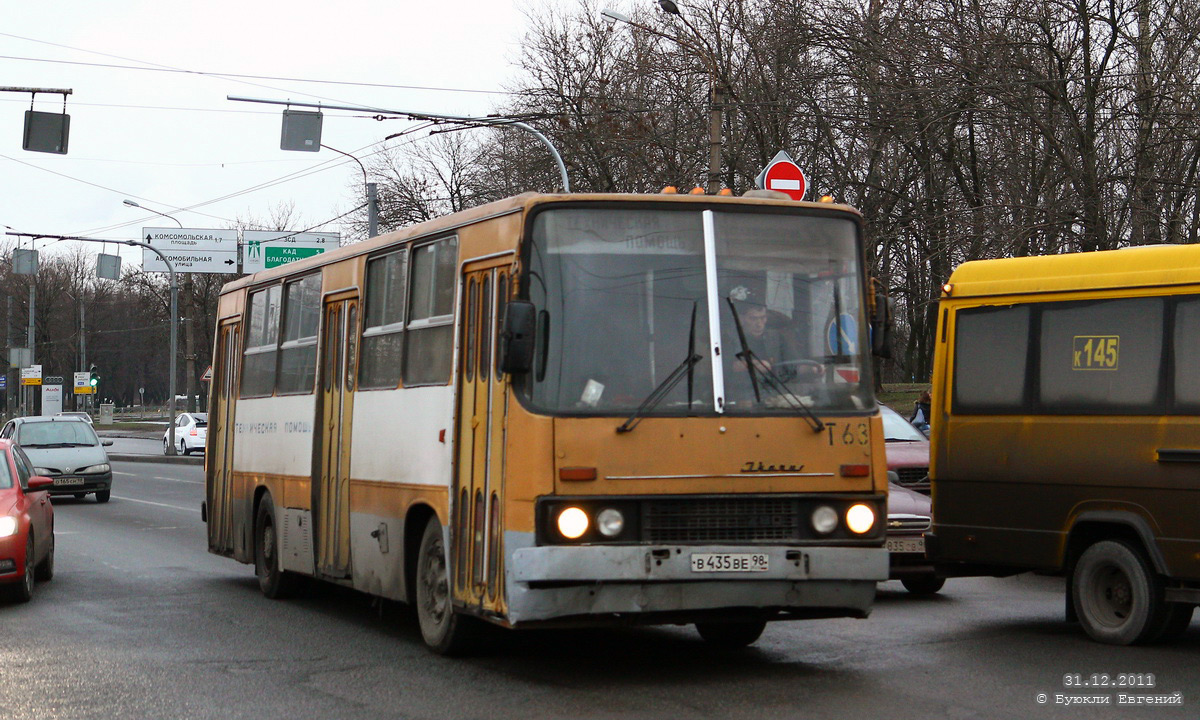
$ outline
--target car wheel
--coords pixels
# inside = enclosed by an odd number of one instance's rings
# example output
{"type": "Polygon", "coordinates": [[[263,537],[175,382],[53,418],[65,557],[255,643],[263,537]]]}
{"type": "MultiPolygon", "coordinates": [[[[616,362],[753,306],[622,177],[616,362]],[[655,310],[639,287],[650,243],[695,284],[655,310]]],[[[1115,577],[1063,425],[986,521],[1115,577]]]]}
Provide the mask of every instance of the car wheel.
{"type": "Polygon", "coordinates": [[[946,579],[931,575],[917,575],[919,576],[906,577],[901,579],[902,584],[909,593],[916,595],[933,595],[939,592],[944,585],[946,579]]]}
{"type": "Polygon", "coordinates": [[[1072,595],[1076,613],[1085,631],[1093,639],[1107,644],[1128,645],[1149,640],[1164,627],[1160,614],[1166,611],[1162,583],[1140,551],[1126,542],[1119,540],[1105,540],[1093,544],[1084,551],[1075,566],[1072,578],[1072,595]]]}
{"type": "Polygon", "coordinates": [[[169,451],[170,445],[167,438],[164,436],[163,443],[163,455],[169,455],[169,451]]]}
{"type": "Polygon", "coordinates": [[[475,619],[456,612],[453,606],[442,528],[436,517],[431,517],[425,529],[418,554],[416,573],[416,601],[419,626],[425,643],[437,653],[449,656],[466,654],[477,644],[479,628],[475,619]]]}
{"type": "Polygon", "coordinates": [[[55,540],[53,530],[50,531],[50,545],[49,550],[45,558],[35,567],[35,579],[39,581],[48,581],[52,579],[54,574],[55,540]]]}
{"type": "Polygon", "coordinates": [[[187,448],[185,440],[181,438],[179,441],[179,454],[185,456],[189,455],[191,453],[187,448]]]}
{"type": "Polygon", "coordinates": [[[696,628],[701,637],[709,644],[715,647],[723,649],[736,649],[748,646],[753,643],[760,637],[766,626],[766,622],[761,620],[746,621],[719,623],[721,622],[702,622],[696,623],[696,628]]]}
{"type": "Polygon", "coordinates": [[[265,495],[262,499],[256,515],[255,532],[255,570],[262,593],[267,597],[273,599],[284,599],[294,596],[300,585],[301,579],[298,575],[281,569],[279,564],[277,523],[270,495],[265,495]]]}
{"type": "Polygon", "coordinates": [[[96,499],[98,503],[105,503],[109,502],[110,498],[111,490],[103,490],[95,492],[96,499]]]}
{"type": "Polygon", "coordinates": [[[7,588],[7,598],[15,602],[24,603],[32,599],[35,579],[35,568],[32,560],[34,556],[34,545],[32,533],[28,536],[25,559],[25,571],[21,581],[12,585],[7,588]]]}

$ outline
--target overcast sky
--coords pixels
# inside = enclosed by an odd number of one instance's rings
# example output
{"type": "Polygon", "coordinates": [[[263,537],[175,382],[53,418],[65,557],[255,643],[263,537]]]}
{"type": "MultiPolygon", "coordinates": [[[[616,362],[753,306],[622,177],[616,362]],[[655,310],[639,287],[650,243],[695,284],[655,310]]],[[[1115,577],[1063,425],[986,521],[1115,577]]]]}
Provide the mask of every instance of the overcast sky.
{"type": "MultiPolygon", "coordinates": [[[[333,152],[303,153],[279,150],[282,107],[227,101],[228,95],[475,115],[490,112],[506,96],[474,91],[500,91],[516,77],[513,66],[529,13],[546,6],[576,7],[576,0],[495,0],[302,2],[138,0],[0,0],[0,86],[71,88],[65,107],[70,117],[69,153],[62,155],[23,151],[21,141],[29,94],[0,93],[0,224],[21,231],[135,240],[142,227],[174,227],[170,221],[122,204],[125,197],[175,217],[187,228],[225,228],[239,217],[267,218],[278,203],[292,201],[306,228],[335,217],[362,203],[351,183],[362,176],[358,166],[333,152]],[[190,71],[452,89],[457,91],[306,83],[280,79],[246,79],[132,69],[157,67],[190,71]]],[[[321,142],[349,153],[368,154],[384,136],[413,127],[407,120],[374,121],[350,112],[326,111],[321,142]]],[[[61,112],[62,95],[38,95],[33,107],[41,112],[61,112]]],[[[140,249],[125,247],[126,262],[140,262],[140,249]]],[[[336,221],[322,229],[341,231],[336,221]]]]}

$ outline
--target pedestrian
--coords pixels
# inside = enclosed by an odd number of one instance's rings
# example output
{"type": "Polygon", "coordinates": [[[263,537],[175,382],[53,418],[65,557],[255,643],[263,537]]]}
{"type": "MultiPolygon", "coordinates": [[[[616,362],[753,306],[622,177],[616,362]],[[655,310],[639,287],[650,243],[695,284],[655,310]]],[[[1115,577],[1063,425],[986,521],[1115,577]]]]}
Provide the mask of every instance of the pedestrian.
{"type": "Polygon", "coordinates": [[[928,435],[930,427],[931,413],[931,393],[927,390],[923,391],[915,403],[913,412],[908,421],[923,433],[928,435]]]}

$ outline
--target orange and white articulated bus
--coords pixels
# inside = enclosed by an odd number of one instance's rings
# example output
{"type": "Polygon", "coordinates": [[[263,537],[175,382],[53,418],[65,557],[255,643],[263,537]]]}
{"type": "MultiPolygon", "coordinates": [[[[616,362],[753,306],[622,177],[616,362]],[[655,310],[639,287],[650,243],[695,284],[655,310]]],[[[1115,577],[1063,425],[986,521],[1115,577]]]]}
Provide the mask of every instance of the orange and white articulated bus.
{"type": "Polygon", "coordinates": [[[769,619],[865,617],[889,565],[884,543],[886,472],[882,428],[872,389],[869,324],[883,336],[864,267],[861,217],[849,207],[766,197],[525,194],[411,227],[232,282],[220,296],[207,451],[205,516],[210,551],[255,565],[261,588],[270,597],[286,597],[304,575],[415,605],[423,637],[437,652],[467,650],[482,621],[510,628],[694,622],[706,641],[733,647],[754,642],[769,619]]]}

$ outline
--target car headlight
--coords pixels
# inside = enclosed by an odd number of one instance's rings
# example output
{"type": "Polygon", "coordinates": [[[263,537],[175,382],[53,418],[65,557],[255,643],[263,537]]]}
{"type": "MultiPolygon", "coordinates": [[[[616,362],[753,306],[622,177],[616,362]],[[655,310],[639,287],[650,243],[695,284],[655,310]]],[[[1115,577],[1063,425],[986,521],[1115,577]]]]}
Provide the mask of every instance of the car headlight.
{"type": "Polygon", "coordinates": [[[870,507],[864,504],[855,504],[848,509],[846,513],[846,521],[847,525],[851,531],[857,534],[863,534],[871,530],[875,522],[875,513],[870,507]]]}
{"type": "Polygon", "coordinates": [[[558,516],[557,523],[559,531],[563,536],[569,539],[577,539],[586,533],[590,524],[587,514],[581,509],[577,507],[568,507],[561,512],[558,516]]]}
{"type": "Polygon", "coordinates": [[[814,510],[811,517],[811,523],[814,530],[821,534],[828,534],[834,531],[838,524],[838,514],[833,508],[827,505],[823,505],[814,510]]]}
{"type": "Polygon", "coordinates": [[[33,474],[38,475],[47,476],[57,474],[54,470],[48,468],[40,467],[33,467],[33,474]]]}
{"type": "Polygon", "coordinates": [[[8,537],[16,534],[18,527],[18,522],[16,517],[12,516],[4,516],[0,518],[0,537],[8,537]]]}
{"type": "Polygon", "coordinates": [[[106,463],[103,463],[81,468],[76,472],[82,474],[95,474],[109,472],[111,468],[110,464],[106,463]]]}

